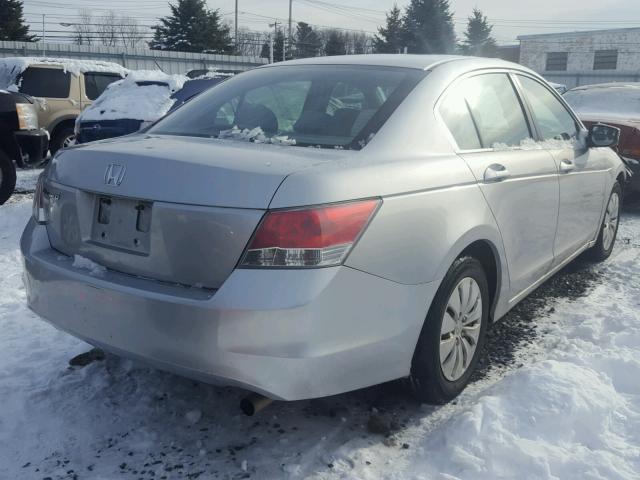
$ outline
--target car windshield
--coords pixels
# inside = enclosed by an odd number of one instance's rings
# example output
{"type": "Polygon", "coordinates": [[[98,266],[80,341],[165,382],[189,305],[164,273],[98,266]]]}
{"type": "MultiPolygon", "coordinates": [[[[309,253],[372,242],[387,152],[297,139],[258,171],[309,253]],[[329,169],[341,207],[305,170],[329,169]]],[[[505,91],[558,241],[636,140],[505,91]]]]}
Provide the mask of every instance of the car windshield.
{"type": "Polygon", "coordinates": [[[594,115],[609,118],[640,119],[640,87],[595,87],[597,88],[571,90],[565,93],[563,97],[576,113],[582,116],[594,115]]]}
{"type": "Polygon", "coordinates": [[[215,138],[228,138],[255,142],[327,148],[360,148],[372,137],[425,73],[421,70],[387,67],[324,65],[296,65],[261,68],[238,75],[205,92],[156,124],[148,133],[215,138]]]}

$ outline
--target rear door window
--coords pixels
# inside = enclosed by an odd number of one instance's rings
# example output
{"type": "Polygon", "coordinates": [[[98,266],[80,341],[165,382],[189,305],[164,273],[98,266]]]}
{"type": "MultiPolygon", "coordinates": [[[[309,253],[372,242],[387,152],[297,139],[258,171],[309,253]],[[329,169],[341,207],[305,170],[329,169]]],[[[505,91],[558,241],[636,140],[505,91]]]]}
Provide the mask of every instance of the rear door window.
{"type": "Polygon", "coordinates": [[[68,98],[70,91],[71,74],[60,68],[43,68],[29,67],[20,75],[20,92],[36,97],[53,98],[68,98]]]}
{"type": "Polygon", "coordinates": [[[446,96],[439,107],[439,111],[442,118],[457,144],[458,148],[464,150],[478,149],[482,147],[478,133],[465,98],[460,89],[454,87],[446,96]]]}
{"type": "Polygon", "coordinates": [[[88,99],[93,100],[98,98],[110,84],[121,79],[119,75],[114,74],[89,72],[84,74],[85,84],[85,93],[88,99]]]}
{"type": "Polygon", "coordinates": [[[519,80],[524,94],[530,106],[537,125],[541,135],[544,140],[554,139],[563,140],[575,139],[577,136],[578,128],[575,120],[565,107],[555,96],[551,91],[540,83],[533,79],[522,75],[518,75],[519,80]]]}
{"type": "Polygon", "coordinates": [[[531,133],[522,106],[511,81],[507,75],[502,73],[479,75],[466,79],[461,86],[463,95],[467,102],[479,134],[482,145],[486,148],[499,148],[503,146],[518,146],[525,140],[531,138],[531,133]]]}

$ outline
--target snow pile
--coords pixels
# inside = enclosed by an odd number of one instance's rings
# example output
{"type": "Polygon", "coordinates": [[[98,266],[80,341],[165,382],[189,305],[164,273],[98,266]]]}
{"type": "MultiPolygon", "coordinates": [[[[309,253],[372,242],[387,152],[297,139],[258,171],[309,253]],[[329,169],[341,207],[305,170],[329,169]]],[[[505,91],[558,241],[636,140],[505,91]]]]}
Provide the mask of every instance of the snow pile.
{"type": "Polygon", "coordinates": [[[93,104],[84,110],[75,122],[126,119],[140,120],[147,122],[155,121],[167,113],[175,101],[171,96],[176,91],[180,89],[188,79],[185,75],[171,75],[158,71],[133,71],[123,80],[110,84],[107,88],[93,104]],[[143,82],[160,82],[164,84],[138,85],[143,82]]]}
{"type": "Polygon", "coordinates": [[[63,70],[76,75],[87,72],[99,72],[116,73],[123,77],[130,71],[116,63],[101,61],[73,59],[57,58],[19,57],[8,57],[0,59],[0,87],[13,91],[17,91],[19,87],[15,83],[18,76],[32,64],[62,66],[63,70]]]}
{"type": "Polygon", "coordinates": [[[104,266],[100,265],[89,259],[76,254],[74,256],[74,260],[72,264],[73,268],[84,269],[89,270],[89,274],[92,276],[101,276],[105,274],[107,270],[104,266]]]}
{"type": "Polygon", "coordinates": [[[581,141],[575,140],[550,139],[542,141],[536,141],[530,138],[528,138],[521,141],[520,145],[512,146],[502,143],[493,143],[492,148],[497,151],[526,150],[541,150],[546,149],[550,150],[567,149],[575,149],[580,147],[581,141]]]}
{"type": "Polygon", "coordinates": [[[267,136],[261,128],[262,127],[256,127],[252,129],[241,129],[235,125],[232,129],[220,131],[218,138],[225,139],[230,139],[246,141],[257,143],[261,143],[290,146],[296,144],[295,139],[290,139],[286,136],[267,136]]]}

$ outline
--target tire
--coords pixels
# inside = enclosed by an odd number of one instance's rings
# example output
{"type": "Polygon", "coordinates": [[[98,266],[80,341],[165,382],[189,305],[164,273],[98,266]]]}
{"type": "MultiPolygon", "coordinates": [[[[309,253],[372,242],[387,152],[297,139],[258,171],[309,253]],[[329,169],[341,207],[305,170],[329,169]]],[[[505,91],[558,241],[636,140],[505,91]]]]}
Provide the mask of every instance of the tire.
{"type": "Polygon", "coordinates": [[[600,229],[596,243],[588,252],[588,257],[593,261],[600,262],[606,260],[611,254],[615,245],[619,224],[620,207],[622,202],[622,190],[620,185],[617,181],[613,187],[607,203],[605,214],[600,229]],[[612,207],[615,211],[611,211],[612,207]]]}
{"type": "MultiPolygon", "coordinates": [[[[433,404],[443,404],[455,398],[466,386],[475,370],[484,344],[489,316],[489,290],[486,275],[480,262],[472,257],[460,257],[450,268],[437,292],[429,310],[414,353],[409,384],[414,394],[420,401],[433,404]],[[458,310],[465,312],[464,316],[455,313],[451,306],[450,300],[455,303],[455,298],[459,300],[460,286],[464,295],[466,286],[475,283],[478,290],[467,303],[472,304],[474,298],[479,298],[482,304],[470,309],[461,308],[458,310]],[[474,324],[466,319],[479,316],[475,347],[469,358],[470,343],[469,338],[476,334],[472,328],[474,324]],[[454,356],[461,353],[461,359],[465,359],[462,373],[456,372],[454,356]],[[456,328],[449,333],[443,334],[451,325],[451,319],[456,328]],[[446,355],[443,362],[440,355],[446,355]],[[467,321],[467,327],[461,326],[467,321]],[[445,320],[446,313],[450,320],[445,320]],[[452,350],[447,354],[450,345],[452,350]]],[[[461,303],[465,304],[464,298],[461,303]]]]}
{"type": "Polygon", "coordinates": [[[0,205],[4,204],[11,196],[14,192],[16,181],[16,171],[14,163],[1,149],[0,152],[0,205]]]}
{"type": "Polygon", "coordinates": [[[75,138],[73,126],[62,126],[57,128],[52,136],[51,141],[49,147],[50,152],[52,156],[59,150],[64,147],[67,140],[75,138]]]}

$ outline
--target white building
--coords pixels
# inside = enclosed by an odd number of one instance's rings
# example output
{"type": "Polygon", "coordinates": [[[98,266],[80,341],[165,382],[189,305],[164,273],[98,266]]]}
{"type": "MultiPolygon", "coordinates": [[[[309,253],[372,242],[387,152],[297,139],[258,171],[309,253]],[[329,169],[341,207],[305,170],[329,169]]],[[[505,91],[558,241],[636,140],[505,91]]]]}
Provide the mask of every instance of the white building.
{"type": "Polygon", "coordinates": [[[565,84],[569,87],[580,85],[618,81],[640,81],[640,28],[617,29],[518,36],[520,43],[520,63],[541,74],[550,81],[565,84]]]}

